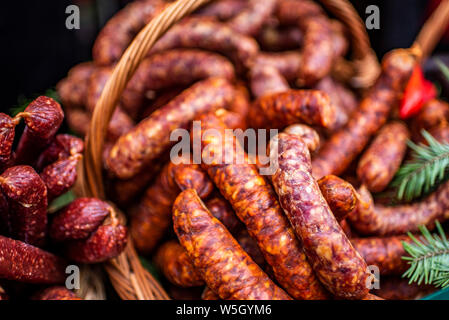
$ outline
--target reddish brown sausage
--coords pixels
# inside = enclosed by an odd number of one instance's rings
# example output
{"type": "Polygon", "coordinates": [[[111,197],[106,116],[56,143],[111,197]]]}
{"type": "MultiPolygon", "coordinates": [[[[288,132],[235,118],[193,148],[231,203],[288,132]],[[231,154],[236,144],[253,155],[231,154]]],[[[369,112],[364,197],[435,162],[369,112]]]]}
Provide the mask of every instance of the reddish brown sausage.
{"type": "Polygon", "coordinates": [[[353,93],[348,89],[328,76],[320,80],[314,87],[314,89],[320,90],[328,94],[330,98],[332,103],[336,109],[336,120],[333,127],[331,128],[331,132],[332,132],[341,128],[347,123],[351,115],[357,107],[357,101],[353,93]]]}
{"type": "Polygon", "coordinates": [[[302,63],[302,58],[301,54],[295,51],[286,51],[284,52],[268,53],[266,52],[258,54],[255,61],[255,66],[262,64],[263,65],[269,65],[275,68],[286,80],[290,81],[295,80],[298,74],[300,67],[302,63]]]}
{"type": "Polygon", "coordinates": [[[329,19],[325,16],[320,7],[313,2],[307,1],[284,0],[279,3],[277,16],[282,23],[298,25],[304,36],[302,52],[303,56],[303,62],[299,70],[298,79],[301,83],[310,86],[330,73],[335,55],[335,50],[333,44],[333,33],[332,26],[329,19]]]}
{"type": "Polygon", "coordinates": [[[247,0],[218,0],[209,3],[195,12],[193,13],[196,15],[208,17],[214,17],[221,21],[225,21],[235,16],[245,8],[247,7],[247,0]]]}
{"type": "Polygon", "coordinates": [[[351,244],[335,218],[321,193],[317,183],[311,174],[311,163],[309,151],[303,141],[291,135],[281,133],[270,142],[270,161],[276,161],[278,168],[272,176],[273,186],[278,194],[281,205],[304,246],[305,252],[318,277],[325,286],[335,295],[342,298],[357,299],[364,297],[369,291],[366,285],[367,273],[367,265],[351,244]]]}
{"type": "Polygon", "coordinates": [[[92,74],[96,69],[95,63],[91,62],[85,62],[77,65],[70,69],[66,78],[58,82],[56,89],[61,100],[62,104],[65,108],[85,108],[88,87],[89,79],[92,74]]]}
{"type": "Polygon", "coordinates": [[[253,38],[237,33],[231,28],[224,24],[213,20],[200,17],[201,18],[187,18],[173,26],[166,34],[159,39],[150,51],[151,54],[174,48],[192,48],[203,49],[220,53],[230,58],[239,69],[247,69],[252,65],[254,58],[257,54],[259,49],[257,43],[253,38]]]}
{"type": "Polygon", "coordinates": [[[67,158],[59,160],[51,164],[44,168],[40,176],[42,180],[45,184],[47,188],[47,192],[48,202],[50,202],[56,198],[70,190],[75,184],[77,177],[77,167],[82,158],[82,154],[76,154],[67,158]]]}
{"type": "Polygon", "coordinates": [[[67,243],[65,249],[65,253],[70,260],[81,263],[98,263],[106,261],[117,256],[125,249],[127,242],[127,229],[125,226],[121,225],[115,219],[109,224],[103,225],[97,228],[97,230],[91,234],[89,238],[80,240],[75,240],[67,243]]]}
{"type": "Polygon", "coordinates": [[[256,64],[250,69],[250,74],[251,92],[255,98],[260,98],[266,95],[268,95],[287,91],[290,88],[288,83],[285,79],[276,68],[270,65],[260,64],[256,64]]]}
{"type": "Polygon", "coordinates": [[[48,97],[40,96],[30,103],[23,112],[22,112],[17,115],[24,119],[26,126],[17,146],[15,153],[16,154],[15,161],[16,164],[32,164],[37,158],[40,152],[49,144],[61,125],[64,117],[64,114],[58,102],[48,97]]]}
{"type": "Polygon", "coordinates": [[[82,299],[78,297],[75,293],[62,286],[54,286],[56,287],[51,287],[43,290],[38,293],[34,296],[33,295],[33,300],[82,300],[82,299]]]}
{"type": "Polygon", "coordinates": [[[83,140],[77,137],[67,134],[58,134],[55,138],[50,144],[40,155],[36,164],[36,168],[40,171],[46,166],[59,160],[66,159],[74,155],[83,153],[84,145],[83,140]]]}
{"type": "Polygon", "coordinates": [[[173,143],[170,139],[170,134],[174,129],[181,128],[187,128],[191,121],[203,113],[227,106],[232,101],[234,89],[226,80],[219,78],[211,78],[197,83],[190,88],[184,91],[164,107],[156,111],[149,117],[140,122],[138,125],[125,135],[121,136],[112,148],[107,159],[108,168],[118,177],[122,179],[130,178],[137,174],[142,167],[156,158],[173,143]]]}
{"type": "Polygon", "coordinates": [[[425,225],[429,228],[433,228],[436,220],[443,221],[449,218],[449,182],[445,182],[434,192],[419,202],[391,207],[375,204],[368,190],[363,186],[358,190],[365,202],[371,204],[366,207],[358,205],[357,208],[349,217],[351,224],[357,232],[363,235],[370,235],[381,236],[403,234],[407,232],[418,232],[420,225],[425,225]]]}
{"type": "MultiPolygon", "coordinates": [[[[292,297],[300,299],[323,299],[327,297],[327,293],[321,286],[306,258],[302,250],[302,246],[295,236],[290,224],[282,212],[273,190],[253,165],[248,164],[248,159],[234,137],[225,134],[225,126],[214,116],[209,114],[201,117],[201,132],[204,133],[202,143],[203,160],[202,165],[224,197],[229,201],[239,219],[244,223],[251,236],[257,243],[267,262],[272,268],[277,281],[292,297]],[[225,163],[204,160],[210,151],[219,159],[224,159],[225,154],[232,154],[233,158],[225,163]],[[208,129],[218,130],[222,137],[228,136],[230,141],[218,141],[213,134],[206,134],[208,129]],[[236,163],[242,153],[244,157],[243,163],[236,163]],[[226,152],[226,148],[232,148],[226,152]]],[[[197,137],[197,141],[201,141],[201,137],[197,137]]]]}
{"type": "Polygon", "coordinates": [[[286,300],[291,299],[283,290],[275,285],[270,279],[250,258],[226,229],[206,208],[193,189],[187,189],[178,196],[173,206],[173,218],[175,231],[182,245],[207,284],[211,289],[223,299],[239,299],[252,300],[256,299],[273,300],[286,300]]]}
{"type": "Polygon", "coordinates": [[[342,221],[349,214],[355,209],[357,202],[357,195],[355,190],[352,185],[348,182],[336,176],[332,175],[328,175],[323,177],[317,181],[321,192],[323,196],[326,200],[337,221],[342,221]]]}
{"type": "Polygon", "coordinates": [[[306,125],[302,124],[294,124],[287,127],[283,130],[284,133],[291,134],[300,137],[307,146],[308,150],[312,153],[316,150],[317,150],[320,144],[320,138],[317,132],[312,128],[306,125]]]}
{"type": "Polygon", "coordinates": [[[6,237],[0,236],[0,278],[29,283],[51,284],[58,283],[63,283],[66,277],[65,270],[67,263],[62,259],[50,253],[33,246],[20,241],[11,239],[6,237]]]}
{"type": "Polygon", "coordinates": [[[172,283],[181,287],[189,287],[200,286],[204,284],[204,282],[200,274],[196,270],[183,247],[176,241],[171,240],[160,246],[155,256],[155,262],[166,278],[172,283]]]}
{"type": "Polygon", "coordinates": [[[303,34],[301,30],[296,26],[291,26],[281,27],[266,25],[257,36],[257,40],[260,45],[264,50],[271,51],[283,51],[295,49],[300,48],[303,44],[303,34]]]}
{"type": "Polygon", "coordinates": [[[100,32],[94,44],[92,53],[93,59],[97,65],[109,65],[115,63],[119,59],[134,37],[150,20],[166,6],[165,1],[153,0],[145,0],[131,3],[121,10],[111,18],[100,32]]]}
{"type": "Polygon", "coordinates": [[[274,128],[281,129],[289,125],[301,122],[311,125],[315,125],[327,128],[332,126],[336,119],[335,108],[331,103],[328,95],[316,90],[287,90],[289,91],[264,96],[254,102],[250,111],[249,116],[250,126],[254,128],[274,128]]]}
{"type": "Polygon", "coordinates": [[[406,143],[410,135],[406,126],[399,122],[393,122],[384,126],[379,132],[369,147],[363,154],[358,164],[357,171],[357,175],[361,182],[372,192],[380,192],[384,190],[393,178],[400,166],[405,155],[407,147],[406,143]]]}
{"type": "MultiPolygon", "coordinates": [[[[214,217],[218,219],[227,229],[230,233],[234,234],[238,231],[242,229],[243,227],[242,223],[238,219],[234,211],[230,205],[221,195],[217,194],[205,202],[207,207],[214,217]]],[[[240,241],[237,239],[238,243],[240,241]]]]}
{"type": "Polygon", "coordinates": [[[406,256],[406,253],[401,242],[412,242],[410,237],[403,235],[398,236],[365,238],[355,238],[351,239],[351,242],[355,248],[365,260],[368,265],[374,265],[378,267],[381,275],[401,275],[408,269],[409,265],[407,261],[402,259],[402,256],[406,256]]]}
{"type": "Polygon", "coordinates": [[[227,25],[237,32],[241,34],[250,35],[254,36],[259,32],[263,25],[268,19],[274,11],[276,6],[277,0],[266,0],[262,2],[258,0],[248,0],[248,6],[244,9],[238,14],[227,22],[227,25]]]}
{"type": "Polygon", "coordinates": [[[20,122],[20,117],[12,118],[6,114],[0,112],[0,172],[7,168],[6,167],[10,165],[12,161],[12,146],[14,141],[15,133],[15,126],[20,122]]]}
{"type": "Polygon", "coordinates": [[[199,165],[191,164],[183,164],[175,165],[170,161],[162,170],[156,179],[153,185],[148,188],[137,206],[133,211],[131,218],[130,231],[138,251],[144,253],[149,253],[161,238],[167,230],[171,222],[171,208],[173,203],[180,191],[189,188],[195,188],[202,198],[206,197],[213,191],[213,186],[206,173],[202,171],[199,165]]]}
{"type": "Polygon", "coordinates": [[[110,205],[103,201],[93,198],[77,198],[59,212],[54,215],[49,232],[52,239],[56,241],[62,241],[84,239],[88,238],[103,222],[111,213],[113,209],[110,205]]]}
{"type": "Polygon", "coordinates": [[[386,121],[392,107],[399,102],[403,88],[404,88],[412,72],[416,62],[416,58],[409,50],[395,50],[385,56],[382,65],[382,72],[375,84],[370,90],[350,119],[346,126],[335,133],[331,137],[323,146],[313,160],[313,174],[315,178],[320,178],[325,175],[342,173],[364,148],[371,138],[386,121]]]}
{"type": "Polygon", "coordinates": [[[409,279],[405,279],[397,277],[392,276],[390,277],[382,277],[380,280],[380,289],[373,289],[372,292],[381,297],[385,299],[392,300],[413,300],[418,299],[434,291],[435,291],[435,287],[421,284],[421,285],[414,283],[409,283],[409,279]]]}
{"type": "Polygon", "coordinates": [[[10,214],[10,219],[11,233],[13,237],[20,240],[33,245],[40,246],[44,244],[47,226],[47,189],[43,181],[31,166],[15,166],[4,171],[0,177],[0,186],[7,200],[10,214]]]}
{"type": "Polygon", "coordinates": [[[232,81],[234,78],[234,69],[231,63],[224,57],[214,53],[193,49],[176,49],[154,54],[143,60],[128,83],[126,88],[122,95],[122,105],[125,110],[137,110],[144,104],[146,91],[157,90],[168,88],[175,86],[187,86],[197,81],[213,77],[218,77],[232,81]]]}

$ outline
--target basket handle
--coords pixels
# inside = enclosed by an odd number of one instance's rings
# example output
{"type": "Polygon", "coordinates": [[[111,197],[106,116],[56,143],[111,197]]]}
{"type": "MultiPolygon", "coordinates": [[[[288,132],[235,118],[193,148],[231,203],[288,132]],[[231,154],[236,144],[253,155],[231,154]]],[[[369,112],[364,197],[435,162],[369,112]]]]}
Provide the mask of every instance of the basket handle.
{"type": "Polygon", "coordinates": [[[149,50],[158,39],[175,23],[201,6],[210,0],[179,0],[170,4],[158,15],[147,24],[139,33],[124,53],[115,68],[111,76],[107,82],[94,110],[90,127],[86,139],[86,150],[84,159],[85,188],[84,192],[89,195],[103,199],[105,198],[104,187],[102,180],[102,151],[107,128],[118,101],[127,83],[149,50]]]}
{"type": "Polygon", "coordinates": [[[438,6],[433,12],[422,27],[412,46],[420,49],[422,54],[421,59],[425,59],[429,56],[436,46],[444,33],[449,22],[449,0],[442,0],[438,6]]]}

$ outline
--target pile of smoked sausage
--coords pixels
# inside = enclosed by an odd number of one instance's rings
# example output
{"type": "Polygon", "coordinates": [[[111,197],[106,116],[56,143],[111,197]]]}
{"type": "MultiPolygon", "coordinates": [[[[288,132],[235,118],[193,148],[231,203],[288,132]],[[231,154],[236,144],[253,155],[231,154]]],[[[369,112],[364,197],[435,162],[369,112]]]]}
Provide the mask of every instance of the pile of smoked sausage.
{"type": "Polygon", "coordinates": [[[74,293],[63,286],[67,278],[66,269],[69,264],[96,263],[105,261],[116,256],[124,249],[127,242],[127,228],[118,221],[112,206],[96,198],[79,198],[53,213],[51,204],[70,190],[75,184],[77,176],[77,165],[82,160],[83,142],[80,138],[66,134],[56,134],[64,119],[64,112],[58,102],[48,97],[40,96],[29,104],[24,111],[12,117],[0,112],[0,296],[0,300],[29,297],[39,300],[74,300],[79,299],[74,293]],[[24,129],[20,137],[16,139],[16,132],[24,122],[24,129]],[[17,286],[17,281],[33,285],[28,286],[17,286]]]}
{"type": "MultiPolygon", "coordinates": [[[[405,255],[401,241],[409,241],[405,233],[418,231],[418,225],[433,226],[435,221],[449,218],[448,183],[420,202],[392,207],[374,201],[370,194],[384,191],[406,156],[406,139],[422,140],[420,129],[425,128],[441,141],[448,137],[449,105],[437,100],[430,101],[409,124],[397,120],[397,106],[418,59],[411,50],[395,50],[383,56],[380,76],[369,90],[359,95],[337,79],[333,69],[339,59],[346,56],[350,45],[345,28],[340,22],[330,18],[320,5],[310,0],[217,0],[201,8],[175,25],[157,41],[128,83],[117,105],[109,125],[103,152],[103,160],[108,196],[128,214],[130,235],[139,253],[154,262],[163,276],[163,284],[173,298],[186,299],[410,299],[427,292],[428,288],[406,284],[399,276],[408,268],[401,256],[405,255]],[[213,155],[211,161],[193,162],[194,151],[182,153],[181,161],[170,161],[170,152],[176,143],[171,136],[175,129],[190,130],[190,138],[200,143],[195,149],[203,156],[213,155]],[[257,141],[265,147],[261,156],[255,157],[240,141],[237,133],[249,129],[277,129],[280,133],[268,141],[257,141]],[[370,290],[370,275],[368,265],[380,268],[380,290],[370,290]],[[277,165],[271,174],[261,174],[272,162],[277,165]],[[226,135],[227,129],[233,129],[234,135],[226,135]],[[201,130],[193,130],[194,120],[201,130]]],[[[133,1],[112,17],[100,32],[93,48],[93,61],[74,66],[57,87],[71,128],[81,135],[86,134],[93,109],[117,61],[142,27],[169,4],[161,0],[133,1]]],[[[53,230],[62,241],[69,231],[53,230]]]]}

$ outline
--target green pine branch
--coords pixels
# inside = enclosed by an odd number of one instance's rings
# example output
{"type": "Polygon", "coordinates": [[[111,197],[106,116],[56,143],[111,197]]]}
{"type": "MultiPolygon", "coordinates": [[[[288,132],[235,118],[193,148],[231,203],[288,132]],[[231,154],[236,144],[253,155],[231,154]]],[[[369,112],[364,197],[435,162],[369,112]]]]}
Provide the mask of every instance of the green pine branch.
{"type": "Polygon", "coordinates": [[[439,142],[423,129],[421,132],[428,144],[429,145],[420,144],[418,145],[410,141],[407,142],[408,146],[413,150],[412,159],[404,164],[397,172],[393,181],[392,186],[397,188],[397,199],[409,201],[426,194],[439,184],[448,178],[449,164],[449,144],[439,142]]]}
{"type": "Polygon", "coordinates": [[[439,222],[436,225],[438,233],[432,235],[425,226],[421,226],[420,229],[422,236],[418,239],[410,233],[407,235],[414,241],[411,243],[402,242],[404,249],[409,255],[401,258],[407,260],[411,266],[402,276],[410,279],[409,283],[415,282],[419,284],[423,283],[445,288],[449,287],[449,242],[439,222]]]}

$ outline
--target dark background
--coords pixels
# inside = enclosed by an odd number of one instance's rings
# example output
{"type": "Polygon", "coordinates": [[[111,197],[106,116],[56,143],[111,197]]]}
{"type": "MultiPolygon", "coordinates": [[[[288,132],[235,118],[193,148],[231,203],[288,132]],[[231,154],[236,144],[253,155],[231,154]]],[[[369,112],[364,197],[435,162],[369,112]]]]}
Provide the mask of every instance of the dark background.
{"type": "MultiPolygon", "coordinates": [[[[2,0],[0,6],[0,34],[1,48],[0,52],[1,72],[3,83],[1,109],[7,110],[15,105],[25,97],[29,98],[44,92],[55,85],[59,80],[65,76],[70,67],[82,61],[91,60],[91,49],[97,33],[106,20],[129,1],[123,0],[46,0],[42,1],[28,0],[2,0]],[[74,3],[80,7],[81,15],[81,30],[69,30],[65,28],[66,7],[74,3]]],[[[374,49],[379,57],[392,48],[410,46],[429,12],[439,1],[435,0],[392,0],[378,1],[352,0],[354,5],[364,20],[366,16],[365,9],[368,5],[374,4],[379,6],[381,21],[380,30],[369,31],[370,38],[374,49]]],[[[436,52],[448,52],[448,36],[439,47],[436,52]]]]}

